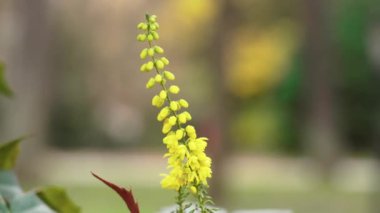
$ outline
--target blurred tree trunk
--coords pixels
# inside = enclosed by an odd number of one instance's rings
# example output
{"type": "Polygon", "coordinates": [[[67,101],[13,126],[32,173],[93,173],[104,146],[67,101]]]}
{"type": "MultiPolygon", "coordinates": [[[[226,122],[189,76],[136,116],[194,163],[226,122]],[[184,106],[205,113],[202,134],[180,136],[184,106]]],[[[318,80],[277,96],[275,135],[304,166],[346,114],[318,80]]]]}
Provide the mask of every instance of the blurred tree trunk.
{"type": "Polygon", "coordinates": [[[333,66],[335,62],[331,43],[329,39],[327,20],[329,15],[326,10],[328,1],[324,0],[314,1],[316,0],[307,0],[305,7],[306,40],[305,51],[306,55],[305,86],[304,91],[308,92],[304,98],[306,105],[306,123],[305,142],[306,148],[315,160],[324,179],[328,181],[331,171],[338,159],[340,148],[338,141],[338,131],[335,118],[334,93],[333,87],[334,71],[333,66]]]}
{"type": "Polygon", "coordinates": [[[211,156],[213,160],[213,177],[211,180],[211,194],[214,198],[217,204],[219,203],[223,203],[223,193],[224,188],[223,173],[224,173],[223,168],[224,161],[228,158],[228,145],[231,140],[229,133],[230,131],[230,110],[231,98],[225,86],[225,66],[224,61],[226,45],[229,37],[228,32],[233,31],[233,8],[230,0],[222,0],[218,2],[219,12],[215,19],[213,36],[211,37],[212,41],[209,48],[205,52],[210,59],[210,65],[213,69],[212,75],[213,74],[215,94],[215,110],[209,126],[212,128],[209,148],[211,156]]]}
{"type": "Polygon", "coordinates": [[[43,0],[36,0],[32,1],[26,0],[14,0],[11,5],[12,7],[12,18],[15,32],[11,42],[15,44],[10,50],[10,58],[6,62],[12,88],[15,93],[15,97],[7,103],[6,109],[6,114],[2,121],[5,125],[1,136],[9,139],[21,136],[29,136],[22,144],[21,154],[18,164],[18,168],[23,176],[29,180],[38,177],[34,168],[38,168],[38,165],[34,164],[35,160],[42,155],[44,148],[43,142],[45,142],[46,130],[49,107],[49,103],[52,85],[49,85],[50,75],[48,67],[50,53],[48,51],[49,49],[50,37],[48,26],[47,7],[47,1],[43,0]]]}

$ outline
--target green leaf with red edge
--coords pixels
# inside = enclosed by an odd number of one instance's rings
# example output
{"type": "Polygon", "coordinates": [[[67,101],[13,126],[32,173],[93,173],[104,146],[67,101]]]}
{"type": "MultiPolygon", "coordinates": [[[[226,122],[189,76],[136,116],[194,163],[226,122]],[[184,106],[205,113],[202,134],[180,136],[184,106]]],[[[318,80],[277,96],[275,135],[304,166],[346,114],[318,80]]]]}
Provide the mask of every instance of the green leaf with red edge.
{"type": "Polygon", "coordinates": [[[106,180],[102,178],[95,174],[96,173],[91,172],[94,177],[98,179],[118,193],[119,195],[124,201],[131,213],[140,213],[138,204],[135,200],[133,196],[132,190],[126,190],[125,188],[117,186],[117,185],[106,180]]]}

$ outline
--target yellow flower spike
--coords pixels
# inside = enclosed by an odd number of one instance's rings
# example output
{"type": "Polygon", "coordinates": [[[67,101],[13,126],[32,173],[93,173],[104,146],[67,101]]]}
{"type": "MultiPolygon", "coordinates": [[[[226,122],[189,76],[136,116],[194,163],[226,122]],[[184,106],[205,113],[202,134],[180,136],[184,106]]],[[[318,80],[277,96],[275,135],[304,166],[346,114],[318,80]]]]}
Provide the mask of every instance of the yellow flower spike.
{"type": "Polygon", "coordinates": [[[181,100],[180,98],[179,103],[181,106],[181,107],[188,108],[189,106],[188,102],[186,100],[182,99],[181,100]]]}
{"type": "Polygon", "coordinates": [[[157,95],[155,95],[152,99],[152,105],[157,107],[159,108],[164,104],[164,100],[162,99],[157,95]]]}
{"type": "Polygon", "coordinates": [[[140,71],[144,72],[147,71],[146,66],[146,64],[142,64],[140,68],[140,71]]]}
{"type": "Polygon", "coordinates": [[[178,119],[174,116],[170,116],[172,117],[169,117],[168,122],[173,126],[176,124],[177,120],[178,119]]]}
{"type": "Polygon", "coordinates": [[[152,57],[152,55],[153,57],[155,52],[153,48],[149,48],[148,50],[147,48],[147,54],[152,57]]]}
{"type": "Polygon", "coordinates": [[[155,79],[154,78],[150,78],[147,83],[146,86],[147,89],[152,88],[155,84],[155,79]]]}
{"type": "Polygon", "coordinates": [[[170,104],[170,108],[172,111],[176,111],[179,110],[179,106],[177,102],[175,101],[171,101],[170,104]]]}
{"type": "MultiPolygon", "coordinates": [[[[165,135],[162,142],[166,145],[167,151],[164,155],[167,160],[169,173],[165,175],[161,183],[161,187],[169,189],[174,189],[179,193],[179,197],[184,195],[184,201],[187,200],[188,193],[192,193],[198,202],[194,205],[205,211],[210,210],[204,204],[211,200],[207,197],[207,192],[202,188],[208,186],[207,181],[212,175],[211,166],[211,160],[204,152],[207,145],[207,138],[197,138],[196,130],[193,126],[185,124],[192,118],[188,111],[179,111],[183,108],[189,108],[189,103],[183,99],[173,101],[169,95],[180,93],[180,88],[176,85],[165,85],[166,81],[171,80],[175,80],[175,75],[169,71],[163,69],[171,63],[166,57],[156,56],[164,53],[164,49],[156,45],[152,45],[152,40],[158,40],[159,36],[157,32],[159,25],[156,21],[156,16],[146,15],[146,22],[137,24],[137,28],[146,31],[137,36],[137,40],[147,42],[148,47],[142,50],[140,54],[141,60],[151,56],[151,60],[140,66],[141,70],[146,72],[154,69],[158,73],[149,79],[146,84],[146,88],[152,88],[155,84],[159,83],[162,89],[159,93],[152,98],[152,105],[160,109],[160,111],[157,115],[157,120],[163,122],[162,131],[165,135]]],[[[180,209],[184,202],[177,200],[180,209]]]]}
{"type": "Polygon", "coordinates": [[[156,64],[157,69],[163,69],[165,65],[161,60],[156,60],[155,64],[156,64]]]}
{"type": "Polygon", "coordinates": [[[145,48],[141,51],[140,56],[140,58],[143,59],[145,59],[147,55],[148,51],[148,50],[149,49],[145,48]]]}
{"type": "Polygon", "coordinates": [[[162,108],[157,116],[157,120],[159,121],[163,121],[170,113],[170,111],[168,107],[163,107],[165,108],[162,108]]]}
{"type": "Polygon", "coordinates": [[[163,47],[162,49],[161,47],[156,45],[155,47],[154,45],[154,48],[155,52],[160,54],[164,53],[163,47]]]}
{"type": "Polygon", "coordinates": [[[155,80],[157,83],[161,83],[163,79],[161,75],[160,74],[156,74],[155,79],[155,80]]]}
{"type": "Polygon", "coordinates": [[[148,61],[150,62],[147,62],[145,68],[146,66],[146,70],[151,71],[153,69],[154,65],[152,61],[148,61]]]}
{"type": "Polygon", "coordinates": [[[170,62],[169,61],[166,57],[161,57],[160,59],[165,65],[169,65],[170,62]]]}
{"type": "Polygon", "coordinates": [[[171,80],[175,80],[175,76],[172,72],[168,71],[164,71],[163,74],[166,79],[171,80]]]}
{"type": "Polygon", "coordinates": [[[159,94],[160,98],[165,99],[167,98],[167,92],[165,90],[161,90],[159,94]]]}
{"type": "Polygon", "coordinates": [[[179,123],[184,124],[187,122],[186,114],[182,113],[178,115],[178,119],[179,123]]]}
{"type": "Polygon", "coordinates": [[[178,140],[181,140],[184,136],[184,131],[181,127],[181,129],[176,130],[175,135],[178,140]]]}
{"type": "Polygon", "coordinates": [[[171,92],[173,94],[178,94],[180,90],[178,86],[174,85],[172,85],[171,87],[170,85],[169,92],[171,92]]]}
{"type": "Polygon", "coordinates": [[[147,37],[148,42],[149,41],[153,41],[154,38],[152,34],[149,34],[147,37]]]}

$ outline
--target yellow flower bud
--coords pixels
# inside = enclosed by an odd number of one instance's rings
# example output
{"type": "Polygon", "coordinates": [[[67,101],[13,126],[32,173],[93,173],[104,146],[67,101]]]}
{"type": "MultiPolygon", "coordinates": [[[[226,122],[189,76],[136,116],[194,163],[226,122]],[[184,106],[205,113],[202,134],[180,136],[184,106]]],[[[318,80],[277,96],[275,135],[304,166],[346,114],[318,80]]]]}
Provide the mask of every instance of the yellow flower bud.
{"type": "Polygon", "coordinates": [[[169,71],[164,71],[163,74],[166,79],[171,80],[175,80],[175,75],[169,71]]]}
{"type": "Polygon", "coordinates": [[[155,15],[151,15],[150,17],[149,15],[149,20],[148,18],[149,22],[153,23],[157,22],[156,21],[157,16],[155,15]]]}
{"type": "Polygon", "coordinates": [[[192,125],[188,125],[188,127],[187,125],[185,129],[187,133],[187,134],[190,138],[195,139],[196,137],[196,133],[195,129],[192,125]]]}
{"type": "Polygon", "coordinates": [[[176,111],[179,110],[179,106],[177,102],[175,101],[171,101],[170,104],[170,108],[172,111],[176,111]]]}
{"type": "Polygon", "coordinates": [[[153,41],[154,38],[152,34],[149,34],[147,37],[148,41],[153,41]]]}
{"type": "Polygon", "coordinates": [[[165,90],[161,90],[159,94],[160,98],[165,99],[167,98],[167,92],[165,90]]]}
{"type": "Polygon", "coordinates": [[[183,99],[181,99],[180,98],[179,103],[182,107],[187,108],[189,107],[189,105],[187,101],[183,99]]]}
{"type": "Polygon", "coordinates": [[[179,114],[178,117],[179,123],[184,124],[187,122],[187,118],[185,114],[183,113],[179,114]]]}
{"type": "Polygon", "coordinates": [[[196,144],[195,140],[190,140],[188,143],[189,150],[192,151],[196,150],[197,147],[196,144]]]}
{"type": "Polygon", "coordinates": [[[169,91],[173,94],[178,94],[180,90],[178,86],[174,85],[172,85],[171,87],[170,85],[169,91]]]}
{"type": "Polygon", "coordinates": [[[162,76],[160,74],[156,74],[155,79],[155,80],[157,83],[161,83],[162,81],[162,76]]]}
{"type": "Polygon", "coordinates": [[[137,29],[142,29],[142,25],[145,23],[142,22],[137,25],[137,29]]]}
{"type": "Polygon", "coordinates": [[[165,65],[169,65],[170,62],[169,61],[166,57],[161,57],[161,59],[160,59],[165,65]]]}
{"type": "Polygon", "coordinates": [[[146,63],[146,70],[151,71],[153,69],[154,65],[152,61],[148,61],[150,62],[146,63]]]}
{"type": "Polygon", "coordinates": [[[146,35],[144,34],[140,34],[137,36],[137,40],[140,41],[145,41],[146,39],[146,35]]]}
{"type": "Polygon", "coordinates": [[[190,190],[193,194],[196,194],[197,192],[197,188],[193,186],[192,187],[191,185],[190,190]]]}
{"type": "Polygon", "coordinates": [[[162,106],[164,104],[164,100],[162,99],[157,95],[155,95],[152,100],[152,105],[158,107],[158,108],[162,106]]]}
{"type": "Polygon", "coordinates": [[[154,57],[154,53],[155,53],[153,48],[149,48],[148,50],[147,48],[147,54],[152,57],[153,55],[154,57]]]}
{"type": "Polygon", "coordinates": [[[168,122],[173,126],[176,124],[177,120],[178,119],[174,116],[170,116],[172,117],[169,117],[168,122]]]}
{"type": "Polygon", "coordinates": [[[157,29],[155,25],[153,24],[150,25],[150,30],[155,31],[157,29]]]}
{"type": "Polygon", "coordinates": [[[192,118],[191,114],[189,112],[185,111],[181,114],[184,114],[185,115],[187,120],[190,121],[192,118]]]}
{"type": "Polygon", "coordinates": [[[157,116],[157,120],[159,121],[163,121],[170,113],[170,111],[168,107],[165,107],[161,109],[157,116]]]}
{"type": "Polygon", "coordinates": [[[156,21],[153,25],[157,26],[156,27],[156,29],[159,29],[160,26],[159,25],[156,21]]]}
{"type": "Polygon", "coordinates": [[[140,68],[140,71],[144,72],[147,71],[146,66],[146,64],[142,64],[140,68]]]}
{"type": "Polygon", "coordinates": [[[163,47],[162,49],[160,46],[155,46],[154,48],[155,52],[160,54],[164,53],[163,47]]]}
{"type": "Polygon", "coordinates": [[[154,78],[150,78],[147,83],[146,86],[147,89],[152,88],[155,84],[155,79],[154,78]]]}
{"type": "Polygon", "coordinates": [[[152,34],[154,39],[157,40],[159,39],[159,34],[157,32],[153,31],[151,32],[152,34]]]}
{"type": "Polygon", "coordinates": [[[142,28],[142,30],[147,30],[148,26],[146,23],[143,23],[142,28]]]}
{"type": "Polygon", "coordinates": [[[167,121],[169,120],[165,120],[164,125],[163,123],[162,133],[165,134],[169,133],[172,127],[172,125],[167,121]]]}
{"type": "Polygon", "coordinates": [[[175,135],[178,140],[181,140],[183,138],[184,134],[184,130],[182,129],[178,129],[177,131],[176,129],[175,135]]]}
{"type": "Polygon", "coordinates": [[[161,60],[156,60],[156,63],[155,61],[157,69],[163,69],[165,65],[161,60]]]}
{"type": "Polygon", "coordinates": [[[142,50],[140,54],[140,58],[143,59],[145,59],[147,55],[148,51],[148,49],[146,48],[142,50]]]}

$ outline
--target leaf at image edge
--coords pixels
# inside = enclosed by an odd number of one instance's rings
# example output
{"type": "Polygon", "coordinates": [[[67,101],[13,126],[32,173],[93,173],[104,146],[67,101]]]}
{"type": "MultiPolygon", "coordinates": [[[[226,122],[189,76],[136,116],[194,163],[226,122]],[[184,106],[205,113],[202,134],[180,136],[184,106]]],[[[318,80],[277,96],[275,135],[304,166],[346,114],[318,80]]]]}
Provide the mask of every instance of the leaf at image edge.
{"type": "Polygon", "coordinates": [[[9,213],[9,211],[6,205],[4,198],[0,195],[0,212],[9,213]]]}
{"type": "Polygon", "coordinates": [[[15,164],[20,150],[19,145],[19,144],[23,139],[24,138],[19,138],[12,141],[1,144],[0,145],[0,170],[9,170],[13,168],[15,164]]]}
{"type": "Polygon", "coordinates": [[[5,95],[3,96],[11,97],[13,94],[12,90],[10,88],[7,83],[5,79],[5,66],[4,64],[0,62],[0,94],[5,95]]]}
{"type": "Polygon", "coordinates": [[[38,197],[44,201],[47,205],[58,213],[79,213],[80,211],[80,207],[74,203],[63,188],[54,186],[49,186],[38,190],[37,193],[38,197]]]}

